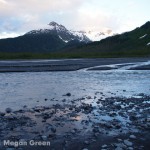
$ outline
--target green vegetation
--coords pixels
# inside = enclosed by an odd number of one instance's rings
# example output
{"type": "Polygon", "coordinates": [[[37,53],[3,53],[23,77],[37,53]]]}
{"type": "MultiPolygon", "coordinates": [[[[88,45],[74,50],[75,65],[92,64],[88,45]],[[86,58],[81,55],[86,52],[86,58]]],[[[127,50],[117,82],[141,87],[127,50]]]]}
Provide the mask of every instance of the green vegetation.
{"type": "Polygon", "coordinates": [[[148,50],[137,50],[135,51],[124,51],[108,52],[78,52],[74,53],[76,52],[56,53],[0,53],[0,58],[1,60],[12,59],[47,59],[68,58],[103,58],[110,57],[108,58],[115,57],[146,57],[150,56],[150,51],[148,50]]]}

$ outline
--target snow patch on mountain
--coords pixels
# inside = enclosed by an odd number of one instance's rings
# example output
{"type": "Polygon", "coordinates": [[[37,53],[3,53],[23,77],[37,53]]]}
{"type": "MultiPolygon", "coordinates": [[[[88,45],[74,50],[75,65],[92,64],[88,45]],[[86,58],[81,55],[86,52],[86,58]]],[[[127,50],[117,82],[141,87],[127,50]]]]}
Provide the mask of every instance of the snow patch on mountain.
{"type": "Polygon", "coordinates": [[[148,44],[147,42],[147,46],[149,46],[150,45],[150,41],[148,44]]]}
{"type": "Polygon", "coordinates": [[[66,43],[68,43],[68,41],[63,39],[61,36],[58,37],[66,43]]]}
{"type": "Polygon", "coordinates": [[[72,31],[70,30],[71,33],[75,36],[79,38],[79,41],[84,41],[86,39],[88,41],[90,41],[90,39],[86,36],[84,31],[72,31]]]}
{"type": "Polygon", "coordinates": [[[142,39],[146,37],[148,35],[146,34],[138,38],[141,39],[142,39]]]}

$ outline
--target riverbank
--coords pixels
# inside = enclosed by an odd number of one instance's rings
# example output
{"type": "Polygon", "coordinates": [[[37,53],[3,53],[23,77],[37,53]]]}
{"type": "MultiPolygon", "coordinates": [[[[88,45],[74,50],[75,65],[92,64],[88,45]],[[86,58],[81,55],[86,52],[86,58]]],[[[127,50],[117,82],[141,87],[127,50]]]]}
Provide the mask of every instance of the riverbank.
{"type": "MultiPolygon", "coordinates": [[[[150,110],[150,96],[141,93],[135,96],[131,97],[115,97],[115,93],[111,93],[113,97],[105,97],[104,93],[98,92],[94,93],[94,97],[90,96],[82,97],[78,99],[74,99],[68,104],[67,99],[72,97],[71,93],[67,93],[62,96],[62,104],[57,103],[57,104],[50,106],[37,106],[33,108],[28,108],[28,106],[24,106],[21,110],[14,111],[10,108],[8,108],[3,112],[0,113],[0,131],[1,149],[6,149],[9,147],[13,148],[15,146],[8,146],[3,147],[3,140],[18,141],[25,141],[29,142],[31,140],[43,142],[46,141],[50,141],[51,145],[49,146],[27,146],[22,145],[15,148],[24,150],[29,149],[45,150],[50,148],[51,149],[81,150],[86,149],[90,150],[109,149],[127,149],[131,150],[137,149],[148,150],[150,146],[149,142],[150,138],[150,132],[149,134],[150,124],[150,118],[149,114],[150,110]]],[[[57,100],[54,99],[45,99],[42,101],[47,101],[52,102],[57,100]]]]}

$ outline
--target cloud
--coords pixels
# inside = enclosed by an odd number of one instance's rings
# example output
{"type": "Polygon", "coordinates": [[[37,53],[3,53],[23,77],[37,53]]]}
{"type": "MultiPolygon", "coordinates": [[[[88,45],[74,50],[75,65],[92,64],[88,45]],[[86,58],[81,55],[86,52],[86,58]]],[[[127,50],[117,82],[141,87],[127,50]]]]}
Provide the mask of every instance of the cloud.
{"type": "MultiPolygon", "coordinates": [[[[24,12],[32,13],[30,12],[35,13],[39,13],[46,12],[51,11],[49,12],[56,11],[69,9],[73,9],[77,7],[82,4],[85,0],[60,0],[62,1],[58,0],[42,0],[44,1],[40,0],[0,0],[0,4],[1,3],[5,5],[9,5],[9,8],[13,7],[14,11],[12,12],[26,13],[24,12]],[[15,9],[16,8],[18,9],[15,9]]],[[[6,6],[5,8],[7,9],[6,6]]]]}
{"type": "Polygon", "coordinates": [[[18,33],[14,32],[16,33],[10,32],[12,33],[5,32],[1,32],[0,37],[0,39],[7,38],[9,37],[10,38],[16,37],[20,35],[22,33],[18,33]]]}
{"type": "Polygon", "coordinates": [[[60,23],[64,21],[56,16],[61,16],[65,17],[64,14],[66,15],[66,12],[74,12],[78,9],[77,8],[81,6],[85,0],[43,0],[45,1],[39,0],[0,0],[0,31],[1,33],[5,31],[7,33],[11,31],[14,32],[14,31],[19,32],[26,32],[30,30],[35,29],[42,27],[44,23],[47,24],[51,21],[55,21],[55,18],[59,18],[57,20],[59,21],[60,19],[60,23]],[[44,19],[45,17],[45,21],[44,19]]]}
{"type": "Polygon", "coordinates": [[[4,0],[0,0],[0,3],[2,4],[6,4],[8,3],[4,0]]]}
{"type": "MultiPolygon", "coordinates": [[[[145,11],[140,11],[144,6],[143,10],[149,10],[148,6],[145,9],[145,5],[140,5],[140,2],[136,0],[127,0],[123,2],[116,0],[113,3],[109,0],[78,0],[0,0],[0,34],[5,33],[9,34],[20,33],[24,33],[34,29],[42,28],[51,21],[55,21],[66,26],[68,28],[76,30],[87,30],[106,31],[111,30],[115,32],[120,32],[136,27],[136,25],[142,22],[144,23],[143,19],[147,21],[148,16],[144,14],[150,14],[145,11]],[[142,17],[142,15],[147,16],[147,17],[142,17]]],[[[142,0],[145,1],[147,0],[142,0]]]]}
{"type": "Polygon", "coordinates": [[[73,22],[74,28],[78,28],[79,29],[88,31],[92,30],[94,31],[101,32],[106,31],[106,32],[113,29],[113,30],[117,30],[119,27],[120,22],[119,18],[114,15],[109,13],[110,12],[106,12],[103,10],[98,10],[95,8],[91,8],[91,9],[87,7],[86,9],[84,8],[79,9],[78,12],[77,16],[75,18],[77,19],[73,20],[73,22]]]}

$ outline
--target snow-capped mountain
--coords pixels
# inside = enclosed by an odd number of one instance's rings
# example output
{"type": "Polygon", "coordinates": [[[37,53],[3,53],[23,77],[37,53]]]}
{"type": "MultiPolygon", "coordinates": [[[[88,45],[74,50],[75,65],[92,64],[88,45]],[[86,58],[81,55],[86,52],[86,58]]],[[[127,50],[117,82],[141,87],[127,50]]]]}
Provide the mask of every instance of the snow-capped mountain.
{"type": "Polygon", "coordinates": [[[69,41],[78,40],[80,42],[82,42],[87,43],[92,41],[84,34],[84,32],[73,31],[66,29],[67,28],[62,25],[55,22],[50,22],[47,26],[47,28],[45,29],[33,30],[25,34],[26,35],[31,35],[46,34],[53,34],[58,35],[59,38],[66,43],[71,42],[69,41]]]}
{"type": "Polygon", "coordinates": [[[21,36],[16,37],[14,38],[0,39],[0,52],[8,52],[15,53],[13,52],[22,53],[55,53],[59,52],[60,53],[69,53],[71,52],[72,54],[77,53],[87,53],[92,54],[91,53],[95,54],[95,52],[100,54],[106,52],[107,56],[107,52],[111,52],[110,55],[114,52],[118,55],[121,51],[126,52],[127,52],[127,55],[132,53],[139,54],[149,55],[150,47],[150,23],[149,21],[142,26],[137,28],[132,31],[127,32],[113,36],[114,34],[111,30],[107,30],[103,32],[89,31],[74,31],[66,29],[63,25],[57,24],[56,22],[52,22],[48,24],[46,28],[37,30],[33,30],[21,36]],[[87,43],[89,42],[93,42],[91,41],[98,41],[100,42],[87,43]],[[111,36],[111,37],[104,39],[103,38],[108,37],[106,36],[111,36]],[[145,53],[142,53],[142,49],[143,51],[145,53]],[[103,40],[100,41],[100,39],[103,39],[103,40]],[[119,53],[117,52],[119,49],[119,53]]]}
{"type": "Polygon", "coordinates": [[[72,40],[78,40],[78,41],[87,43],[93,41],[100,41],[100,40],[105,38],[109,36],[113,36],[115,34],[111,31],[113,30],[107,30],[102,32],[100,31],[92,31],[94,30],[88,31],[77,31],[69,30],[64,26],[55,22],[50,22],[47,26],[46,28],[37,30],[33,30],[25,34],[28,34],[26,35],[32,34],[30,35],[37,34],[47,34],[52,33],[58,35],[60,39],[67,43],[68,42],[72,40]]]}

